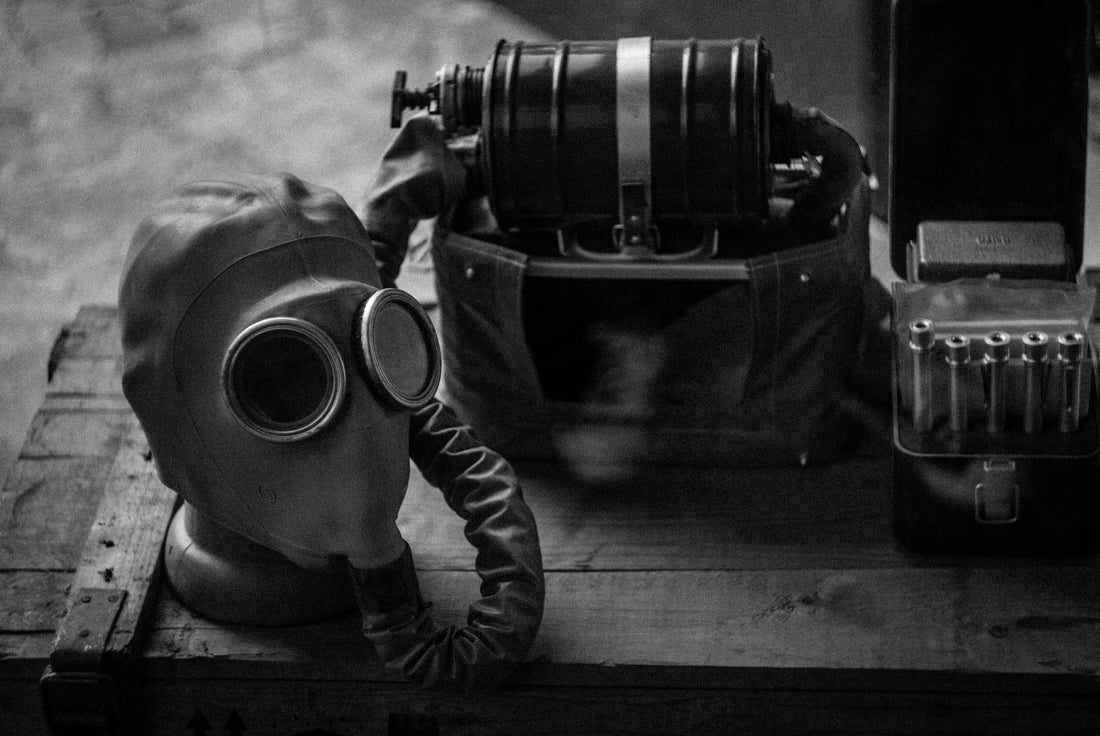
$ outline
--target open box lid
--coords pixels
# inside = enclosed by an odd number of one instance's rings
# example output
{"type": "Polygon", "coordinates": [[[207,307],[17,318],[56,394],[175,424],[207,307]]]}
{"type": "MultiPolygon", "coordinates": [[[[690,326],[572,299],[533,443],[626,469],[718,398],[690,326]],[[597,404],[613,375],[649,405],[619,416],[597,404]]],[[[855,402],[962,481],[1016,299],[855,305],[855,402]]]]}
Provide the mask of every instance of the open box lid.
{"type": "Polygon", "coordinates": [[[1075,273],[1082,265],[1088,100],[1089,1],[1030,0],[1008,3],[1001,0],[895,0],[893,9],[890,114],[890,170],[889,223],[892,268],[905,279],[907,244],[916,239],[919,223],[926,221],[1054,221],[1063,227],[1075,273]]]}

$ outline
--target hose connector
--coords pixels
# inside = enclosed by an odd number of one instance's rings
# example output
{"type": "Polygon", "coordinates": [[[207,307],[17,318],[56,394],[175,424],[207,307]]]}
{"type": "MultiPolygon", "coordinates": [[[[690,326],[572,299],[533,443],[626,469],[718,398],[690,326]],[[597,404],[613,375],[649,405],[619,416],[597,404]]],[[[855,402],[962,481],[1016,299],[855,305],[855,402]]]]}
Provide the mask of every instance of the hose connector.
{"type": "Polygon", "coordinates": [[[403,114],[406,109],[417,110],[426,109],[431,113],[440,115],[446,134],[452,135],[478,127],[482,122],[482,98],[485,68],[462,67],[455,64],[442,67],[436,74],[435,80],[423,90],[406,88],[407,76],[405,71],[396,71],[391,97],[390,128],[401,127],[403,114]]]}

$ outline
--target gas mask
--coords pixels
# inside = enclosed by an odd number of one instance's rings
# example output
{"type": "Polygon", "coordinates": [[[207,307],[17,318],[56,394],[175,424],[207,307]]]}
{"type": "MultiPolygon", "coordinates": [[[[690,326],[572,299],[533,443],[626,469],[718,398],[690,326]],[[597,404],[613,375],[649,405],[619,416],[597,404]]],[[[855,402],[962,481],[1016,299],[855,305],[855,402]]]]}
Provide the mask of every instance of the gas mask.
{"type": "Polygon", "coordinates": [[[169,582],[184,603],[212,618],[242,623],[291,624],[338,615],[359,604],[366,634],[386,661],[422,684],[474,687],[497,681],[526,652],[541,617],[543,588],[537,532],[509,465],[475,439],[434,396],[440,377],[440,355],[431,321],[417,302],[400,289],[381,288],[370,241],[346,203],[335,193],[286,176],[247,184],[199,183],[185,186],[139,226],[125,265],[119,300],[124,352],[124,391],[145,430],[162,480],[187,500],[170,527],[165,554],[169,582]],[[499,559],[515,574],[494,592],[507,600],[482,622],[451,633],[485,643],[463,654],[446,645],[419,595],[411,554],[395,523],[409,480],[410,455],[460,514],[487,492],[500,504],[502,525],[485,530],[481,543],[506,552],[499,559]],[[497,630],[506,631],[505,657],[481,650],[498,650],[497,630]],[[512,623],[488,619],[521,617],[518,637],[512,623]],[[506,603],[518,591],[518,609],[506,603]]]}

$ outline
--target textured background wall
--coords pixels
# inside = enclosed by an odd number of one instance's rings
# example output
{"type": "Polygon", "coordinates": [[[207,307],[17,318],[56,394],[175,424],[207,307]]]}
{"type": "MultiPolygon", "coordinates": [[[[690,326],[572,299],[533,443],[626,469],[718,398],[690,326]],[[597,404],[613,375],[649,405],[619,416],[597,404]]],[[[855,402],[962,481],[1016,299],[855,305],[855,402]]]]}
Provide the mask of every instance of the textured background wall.
{"type": "Polygon", "coordinates": [[[5,0],[0,18],[0,476],[16,453],[45,389],[47,354],[58,331],[84,302],[114,302],[120,270],[132,230],[154,201],[178,183],[200,178],[232,178],[236,173],[286,171],[333,188],[352,201],[360,197],[389,138],[388,95],[395,69],[409,69],[410,80],[422,85],[444,61],[481,62],[499,37],[531,37],[538,31],[508,12],[484,2],[259,0],[192,2],[186,0],[90,1],[5,0]]]}

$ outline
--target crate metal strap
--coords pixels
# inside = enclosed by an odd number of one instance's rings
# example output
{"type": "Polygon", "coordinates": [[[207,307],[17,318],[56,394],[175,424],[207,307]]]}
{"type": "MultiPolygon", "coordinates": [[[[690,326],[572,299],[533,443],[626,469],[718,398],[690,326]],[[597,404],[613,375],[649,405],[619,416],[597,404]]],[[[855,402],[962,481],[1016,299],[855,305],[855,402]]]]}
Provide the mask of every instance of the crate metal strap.
{"type": "Polygon", "coordinates": [[[104,669],[105,650],[127,596],[127,590],[112,588],[81,588],[72,599],[72,606],[61,623],[47,670],[39,682],[46,721],[50,733],[59,736],[71,734],[112,734],[118,731],[120,711],[117,686],[114,677],[104,669]]]}

